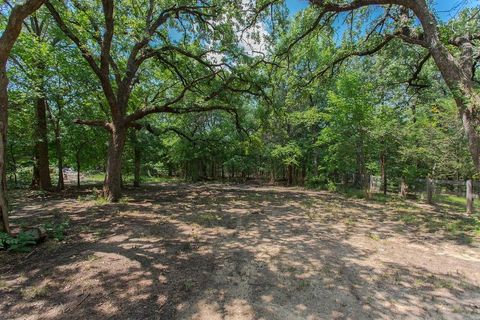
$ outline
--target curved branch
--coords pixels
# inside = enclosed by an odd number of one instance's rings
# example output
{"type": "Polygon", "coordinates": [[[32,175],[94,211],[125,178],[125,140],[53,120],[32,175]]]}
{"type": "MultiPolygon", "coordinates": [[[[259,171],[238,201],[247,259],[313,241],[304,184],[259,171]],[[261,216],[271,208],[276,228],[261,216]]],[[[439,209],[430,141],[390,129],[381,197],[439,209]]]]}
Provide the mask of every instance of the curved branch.
{"type": "Polygon", "coordinates": [[[110,131],[111,130],[111,126],[108,122],[101,120],[89,120],[75,119],[73,122],[76,124],[92,126],[102,127],[110,131]]]}
{"type": "Polygon", "coordinates": [[[410,87],[423,88],[429,87],[427,86],[429,85],[416,83],[421,72],[423,68],[423,67],[429,59],[430,59],[431,55],[429,52],[418,64],[415,69],[415,71],[412,76],[407,82],[410,87]]]}

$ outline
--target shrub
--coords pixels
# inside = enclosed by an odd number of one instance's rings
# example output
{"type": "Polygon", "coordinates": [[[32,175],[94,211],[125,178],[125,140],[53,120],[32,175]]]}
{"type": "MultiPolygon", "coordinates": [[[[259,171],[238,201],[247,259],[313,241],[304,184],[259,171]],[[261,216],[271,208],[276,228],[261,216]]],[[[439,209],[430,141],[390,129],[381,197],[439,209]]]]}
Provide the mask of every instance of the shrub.
{"type": "Polygon", "coordinates": [[[337,190],[337,184],[336,186],[335,182],[331,181],[328,181],[327,186],[327,190],[331,192],[336,192],[337,190]]]}
{"type": "Polygon", "coordinates": [[[65,236],[65,231],[70,225],[68,220],[65,220],[59,223],[48,223],[44,224],[44,227],[47,232],[48,236],[58,241],[60,241],[64,240],[65,236]]]}
{"type": "Polygon", "coordinates": [[[31,246],[36,245],[36,239],[35,235],[30,232],[20,232],[15,238],[6,233],[0,233],[0,249],[6,249],[10,251],[17,252],[31,252],[31,246]]]}

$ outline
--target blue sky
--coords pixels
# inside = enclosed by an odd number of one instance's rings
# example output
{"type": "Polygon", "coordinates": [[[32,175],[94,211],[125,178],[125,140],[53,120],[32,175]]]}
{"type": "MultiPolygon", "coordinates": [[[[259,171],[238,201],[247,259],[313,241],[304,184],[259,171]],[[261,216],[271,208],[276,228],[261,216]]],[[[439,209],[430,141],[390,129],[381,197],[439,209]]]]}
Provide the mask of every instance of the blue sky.
{"type": "MultiPolygon", "coordinates": [[[[480,0],[434,0],[434,7],[437,13],[441,20],[447,21],[453,17],[457,14],[459,10],[465,7],[471,7],[480,5],[480,0]]],[[[286,0],[287,7],[289,8],[291,16],[308,6],[308,0],[286,0]]]]}

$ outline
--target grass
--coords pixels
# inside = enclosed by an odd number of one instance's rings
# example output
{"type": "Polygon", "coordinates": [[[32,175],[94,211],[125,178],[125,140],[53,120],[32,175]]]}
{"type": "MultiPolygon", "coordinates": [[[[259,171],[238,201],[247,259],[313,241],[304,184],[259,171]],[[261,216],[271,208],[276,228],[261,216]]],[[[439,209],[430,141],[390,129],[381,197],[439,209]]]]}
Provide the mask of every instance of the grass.
{"type": "Polygon", "coordinates": [[[475,238],[480,237],[480,217],[477,215],[467,217],[464,213],[465,201],[459,197],[449,195],[438,197],[436,205],[441,208],[441,214],[433,214],[429,212],[425,212],[411,204],[407,203],[400,203],[396,205],[398,212],[395,220],[403,222],[405,225],[419,228],[424,227],[431,233],[442,231],[446,232],[449,236],[464,244],[469,244],[473,242],[475,238]]]}
{"type": "Polygon", "coordinates": [[[305,279],[300,279],[297,283],[297,290],[303,290],[307,289],[310,285],[310,281],[309,281],[305,279]]]}
{"type": "Polygon", "coordinates": [[[368,235],[371,239],[375,241],[379,241],[380,240],[380,236],[378,234],[371,232],[368,235]]]}
{"type": "MultiPolygon", "coordinates": [[[[469,216],[465,216],[466,201],[464,197],[443,194],[434,196],[435,205],[440,209],[441,214],[433,214],[426,211],[415,203],[424,204],[425,200],[414,200],[406,201],[396,195],[384,195],[381,193],[373,193],[367,201],[371,201],[381,203],[389,206],[396,214],[394,220],[402,222],[406,226],[420,228],[425,227],[429,233],[433,233],[439,231],[444,231],[452,238],[457,239],[460,243],[467,244],[474,242],[476,238],[480,238],[480,215],[469,216]]],[[[337,192],[348,198],[365,199],[365,194],[362,189],[348,188],[339,188],[337,192]]],[[[352,219],[347,219],[344,223],[348,226],[354,226],[356,222],[352,219]]],[[[303,204],[307,210],[313,205],[306,200],[303,204]]],[[[480,200],[476,200],[478,204],[480,200]]],[[[307,213],[311,219],[310,214],[307,213]]]]}
{"type": "Polygon", "coordinates": [[[0,289],[3,289],[8,288],[8,285],[6,281],[2,280],[0,280],[0,289]]]}
{"type": "Polygon", "coordinates": [[[95,205],[100,206],[106,205],[110,203],[109,202],[108,199],[102,196],[103,197],[99,197],[95,199],[95,205]]]}
{"type": "Polygon", "coordinates": [[[194,282],[192,279],[187,279],[183,282],[182,287],[182,289],[187,292],[191,291],[193,288],[195,283],[194,282]]]}
{"type": "Polygon", "coordinates": [[[49,287],[45,285],[46,286],[34,286],[28,287],[21,289],[21,294],[24,299],[30,300],[38,298],[40,298],[48,296],[50,291],[49,287]]]}
{"type": "Polygon", "coordinates": [[[99,257],[94,254],[91,254],[87,256],[85,260],[91,262],[95,261],[100,259],[100,257],[99,257]]]}
{"type": "Polygon", "coordinates": [[[456,207],[459,207],[462,211],[465,209],[466,205],[466,201],[465,197],[461,197],[454,195],[449,195],[442,194],[438,195],[435,195],[434,200],[436,202],[456,207]]]}
{"type": "Polygon", "coordinates": [[[212,213],[207,213],[202,213],[198,215],[195,216],[194,221],[195,222],[201,225],[213,226],[221,224],[222,219],[223,220],[222,216],[212,213]]]}

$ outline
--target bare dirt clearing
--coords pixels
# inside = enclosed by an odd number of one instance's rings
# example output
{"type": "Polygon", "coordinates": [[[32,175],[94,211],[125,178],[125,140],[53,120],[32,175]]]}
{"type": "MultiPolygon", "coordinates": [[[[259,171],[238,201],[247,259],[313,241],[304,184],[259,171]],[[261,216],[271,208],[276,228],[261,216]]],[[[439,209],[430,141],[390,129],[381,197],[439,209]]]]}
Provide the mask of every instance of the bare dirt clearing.
{"type": "Polygon", "coordinates": [[[340,195],[292,188],[245,186],[210,184],[163,184],[127,191],[128,198],[120,204],[105,204],[83,198],[92,191],[66,193],[64,198],[59,196],[31,197],[16,195],[12,220],[16,223],[35,224],[48,220],[69,216],[71,227],[63,244],[49,240],[29,255],[0,253],[0,318],[6,319],[373,319],[425,318],[434,319],[480,319],[480,250],[478,238],[465,239],[465,235],[455,236],[445,230],[443,222],[466,223],[451,207],[444,205],[435,207],[400,201],[384,203],[346,198],[340,195]]]}

